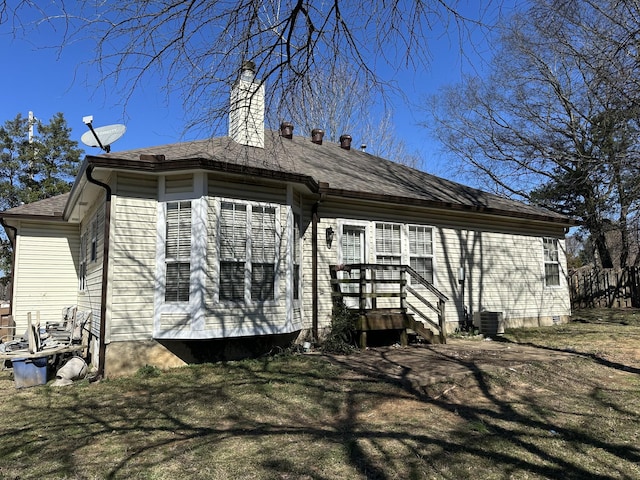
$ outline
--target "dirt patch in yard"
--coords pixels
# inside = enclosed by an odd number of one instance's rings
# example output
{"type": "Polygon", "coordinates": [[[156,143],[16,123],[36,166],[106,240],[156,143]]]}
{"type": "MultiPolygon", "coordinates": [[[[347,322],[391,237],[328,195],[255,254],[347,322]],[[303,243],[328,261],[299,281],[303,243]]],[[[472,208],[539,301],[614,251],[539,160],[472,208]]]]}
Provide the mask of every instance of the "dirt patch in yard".
{"type": "Polygon", "coordinates": [[[395,381],[414,390],[423,391],[425,387],[435,383],[458,380],[462,377],[475,375],[497,369],[516,369],[533,362],[550,362],[566,360],[577,355],[571,352],[519,344],[506,341],[482,340],[474,340],[451,338],[446,345],[436,345],[416,344],[405,347],[397,346],[376,347],[349,355],[341,355],[323,354],[330,363],[345,367],[347,376],[367,378],[375,377],[389,381],[395,381]]]}

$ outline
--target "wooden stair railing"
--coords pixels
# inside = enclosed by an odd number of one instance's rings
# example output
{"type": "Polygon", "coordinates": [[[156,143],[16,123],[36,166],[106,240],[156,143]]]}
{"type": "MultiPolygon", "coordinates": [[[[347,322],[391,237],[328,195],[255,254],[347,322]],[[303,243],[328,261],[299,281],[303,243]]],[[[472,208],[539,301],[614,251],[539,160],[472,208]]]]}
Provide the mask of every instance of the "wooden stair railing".
{"type": "Polygon", "coordinates": [[[361,316],[373,310],[377,310],[377,299],[382,298],[386,299],[398,298],[400,311],[403,316],[405,326],[431,342],[435,341],[433,332],[422,323],[423,320],[437,331],[439,343],[446,343],[445,310],[445,304],[448,298],[422,277],[412,268],[406,265],[366,264],[330,265],[333,306],[338,302],[344,301],[345,297],[357,299],[358,307],[361,316]],[[424,295],[408,284],[408,275],[412,280],[412,285],[419,285],[427,289],[430,294],[436,297],[436,302],[429,301],[424,295]],[[338,271],[352,272],[356,271],[360,272],[358,278],[338,278],[338,271]],[[399,278],[378,278],[378,271],[389,272],[399,272],[399,278]],[[341,285],[359,285],[355,291],[344,291],[341,285]],[[385,288],[381,290],[378,286],[399,285],[398,290],[392,290],[385,288]],[[433,321],[426,312],[434,312],[437,316],[437,322],[433,321]],[[409,294],[418,302],[414,304],[409,303],[407,299],[409,294]],[[418,314],[420,321],[414,319],[412,313],[418,314]]]}

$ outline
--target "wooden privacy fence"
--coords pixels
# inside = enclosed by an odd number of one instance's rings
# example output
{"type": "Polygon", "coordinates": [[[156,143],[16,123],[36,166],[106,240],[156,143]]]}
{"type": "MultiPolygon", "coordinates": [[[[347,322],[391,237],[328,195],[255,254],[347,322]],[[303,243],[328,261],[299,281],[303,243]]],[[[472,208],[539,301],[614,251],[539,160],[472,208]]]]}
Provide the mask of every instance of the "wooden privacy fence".
{"type": "Polygon", "coordinates": [[[622,269],[602,269],[580,270],[571,273],[569,277],[571,301],[572,308],[617,307],[640,307],[640,267],[626,267],[622,269]]]}

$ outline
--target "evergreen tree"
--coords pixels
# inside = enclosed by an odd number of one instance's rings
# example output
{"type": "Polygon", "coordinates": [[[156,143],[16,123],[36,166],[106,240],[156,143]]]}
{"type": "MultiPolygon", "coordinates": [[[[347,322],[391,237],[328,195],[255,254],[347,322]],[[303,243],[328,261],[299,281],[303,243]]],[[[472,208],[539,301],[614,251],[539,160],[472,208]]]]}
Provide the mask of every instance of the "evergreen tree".
{"type": "MultiPolygon", "coordinates": [[[[12,120],[8,120],[0,128],[0,211],[62,194],[70,190],[80,163],[80,158],[83,153],[76,142],[70,138],[71,132],[62,113],[56,113],[47,124],[35,119],[31,120],[19,114],[12,120]]],[[[3,230],[0,239],[0,269],[4,274],[6,282],[11,266],[11,246],[3,230]]]]}

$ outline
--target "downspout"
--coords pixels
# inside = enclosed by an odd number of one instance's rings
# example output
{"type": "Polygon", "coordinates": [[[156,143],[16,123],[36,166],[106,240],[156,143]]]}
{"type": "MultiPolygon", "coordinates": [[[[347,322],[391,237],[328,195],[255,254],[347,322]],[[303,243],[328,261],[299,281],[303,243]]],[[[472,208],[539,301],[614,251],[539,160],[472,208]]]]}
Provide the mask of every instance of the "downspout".
{"type": "Polygon", "coordinates": [[[9,315],[13,315],[13,293],[15,274],[15,267],[16,257],[15,253],[17,234],[17,228],[6,224],[4,218],[0,218],[0,223],[6,230],[8,229],[13,231],[13,236],[7,235],[10,241],[12,248],[11,270],[11,274],[10,287],[8,294],[10,300],[9,305],[9,315]]]}
{"type": "Polygon", "coordinates": [[[95,378],[98,379],[104,377],[106,354],[106,342],[105,344],[106,328],[107,294],[108,268],[108,263],[110,242],[109,241],[111,204],[111,189],[108,185],[97,180],[92,176],[93,166],[89,166],[86,171],[88,181],[104,189],[106,197],[105,202],[105,215],[103,241],[103,252],[101,304],[100,315],[99,341],[98,362],[98,370],[95,378]]]}

